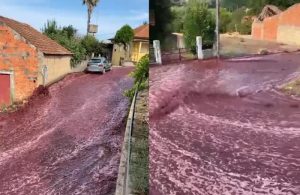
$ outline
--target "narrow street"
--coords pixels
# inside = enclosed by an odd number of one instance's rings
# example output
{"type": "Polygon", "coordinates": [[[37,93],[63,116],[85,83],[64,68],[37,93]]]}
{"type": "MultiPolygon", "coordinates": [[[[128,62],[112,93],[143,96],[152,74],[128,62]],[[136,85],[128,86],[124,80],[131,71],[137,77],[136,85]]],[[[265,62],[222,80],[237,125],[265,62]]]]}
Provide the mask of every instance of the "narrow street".
{"type": "Polygon", "coordinates": [[[97,74],[74,74],[53,85],[49,89],[49,95],[34,98],[27,108],[10,114],[0,114],[0,194],[18,195],[65,194],[89,194],[106,195],[113,194],[115,190],[122,142],[129,102],[122,92],[132,87],[133,81],[128,75],[132,68],[117,68],[103,75],[97,74]]]}
{"type": "Polygon", "coordinates": [[[201,62],[195,61],[186,63],[152,67],[150,71],[150,187],[150,195],[183,194],[189,195],[230,194],[277,194],[293,195],[300,194],[300,101],[281,93],[278,87],[293,78],[300,75],[300,53],[290,53],[229,60],[223,60],[217,65],[216,60],[209,60],[201,62]]]}

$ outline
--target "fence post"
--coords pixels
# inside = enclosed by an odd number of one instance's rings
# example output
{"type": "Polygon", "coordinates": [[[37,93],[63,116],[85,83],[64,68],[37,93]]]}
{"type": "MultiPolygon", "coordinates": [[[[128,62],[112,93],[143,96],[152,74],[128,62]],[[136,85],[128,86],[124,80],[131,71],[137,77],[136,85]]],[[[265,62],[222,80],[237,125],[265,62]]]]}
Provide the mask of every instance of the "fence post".
{"type": "Polygon", "coordinates": [[[153,42],[154,52],[156,61],[157,62],[155,63],[162,64],[162,59],[161,55],[160,42],[159,40],[154,40],[153,42]]]}
{"type": "Polygon", "coordinates": [[[197,47],[197,51],[198,59],[203,59],[204,57],[203,52],[202,41],[202,37],[201,36],[197,36],[196,39],[197,47]]]}
{"type": "Polygon", "coordinates": [[[182,61],[181,48],[179,48],[179,61],[182,61]]]}

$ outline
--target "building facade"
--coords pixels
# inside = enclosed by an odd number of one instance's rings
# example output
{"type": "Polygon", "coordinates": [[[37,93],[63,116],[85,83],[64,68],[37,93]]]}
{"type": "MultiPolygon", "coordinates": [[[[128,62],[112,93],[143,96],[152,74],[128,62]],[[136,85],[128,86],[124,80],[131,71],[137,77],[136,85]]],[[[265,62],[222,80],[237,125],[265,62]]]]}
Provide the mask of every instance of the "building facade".
{"type": "Polygon", "coordinates": [[[125,50],[124,46],[119,44],[114,44],[113,48],[112,61],[112,65],[118,66],[122,65],[125,60],[128,59],[133,62],[135,63],[139,61],[142,57],[148,54],[149,54],[149,24],[145,24],[135,29],[134,30],[134,37],[133,42],[132,42],[127,50],[125,50]]]}
{"type": "Polygon", "coordinates": [[[11,19],[0,16],[0,105],[8,105],[14,102],[21,101],[30,97],[35,89],[39,86],[42,85],[46,86],[58,80],[71,71],[71,66],[70,62],[72,57],[72,53],[54,41],[28,25],[11,19]]]}

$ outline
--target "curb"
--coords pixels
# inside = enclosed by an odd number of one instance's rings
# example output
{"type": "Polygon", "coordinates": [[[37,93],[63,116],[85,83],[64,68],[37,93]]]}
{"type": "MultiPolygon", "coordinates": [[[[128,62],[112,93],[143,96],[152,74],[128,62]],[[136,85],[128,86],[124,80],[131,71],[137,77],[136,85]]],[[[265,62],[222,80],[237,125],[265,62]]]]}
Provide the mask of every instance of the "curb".
{"type": "Polygon", "coordinates": [[[127,121],[126,127],[123,144],[122,147],[118,176],[116,187],[115,195],[128,195],[131,193],[130,184],[129,169],[131,150],[131,139],[133,123],[134,117],[136,100],[138,92],[138,86],[137,88],[134,97],[132,101],[127,121]]]}

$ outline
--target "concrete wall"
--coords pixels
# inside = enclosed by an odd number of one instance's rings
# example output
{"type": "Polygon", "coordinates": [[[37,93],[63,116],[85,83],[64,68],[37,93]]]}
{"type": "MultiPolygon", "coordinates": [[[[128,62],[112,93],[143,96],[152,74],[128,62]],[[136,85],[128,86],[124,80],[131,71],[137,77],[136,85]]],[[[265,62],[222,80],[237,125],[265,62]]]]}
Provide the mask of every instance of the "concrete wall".
{"type": "Polygon", "coordinates": [[[115,66],[120,66],[121,64],[122,59],[125,59],[126,57],[125,55],[126,53],[123,46],[124,45],[114,44],[113,48],[112,61],[112,65],[115,66]]]}
{"type": "Polygon", "coordinates": [[[148,54],[149,54],[149,42],[139,41],[134,41],[132,45],[131,55],[131,59],[133,62],[137,62],[144,56],[148,54]]]}
{"type": "Polygon", "coordinates": [[[300,45],[300,4],[295,4],[295,5],[278,15],[268,18],[266,18],[263,22],[255,21],[252,25],[252,35],[253,39],[265,40],[270,41],[276,41],[281,43],[294,44],[300,45]]]}
{"type": "Polygon", "coordinates": [[[12,84],[15,87],[12,89],[13,101],[20,101],[29,97],[38,85],[38,70],[39,64],[42,59],[37,50],[33,45],[28,44],[24,38],[10,28],[5,25],[0,23],[0,71],[5,71],[10,73],[13,77],[12,84]]]}
{"type": "MultiPolygon", "coordinates": [[[[71,72],[71,65],[70,60],[71,62],[71,56],[56,56],[58,55],[53,56],[45,55],[43,63],[40,67],[41,71],[43,65],[47,65],[48,73],[48,75],[46,79],[46,85],[55,82],[60,79],[67,74],[71,72]]],[[[41,83],[38,83],[42,85],[43,84],[43,80],[40,80],[41,83]]]]}

